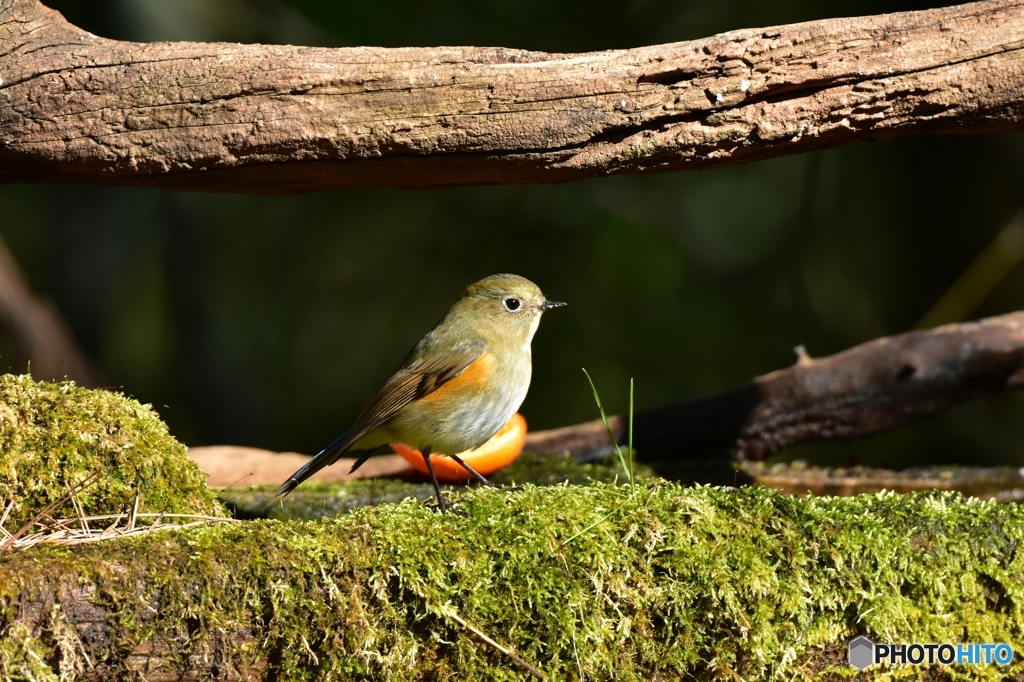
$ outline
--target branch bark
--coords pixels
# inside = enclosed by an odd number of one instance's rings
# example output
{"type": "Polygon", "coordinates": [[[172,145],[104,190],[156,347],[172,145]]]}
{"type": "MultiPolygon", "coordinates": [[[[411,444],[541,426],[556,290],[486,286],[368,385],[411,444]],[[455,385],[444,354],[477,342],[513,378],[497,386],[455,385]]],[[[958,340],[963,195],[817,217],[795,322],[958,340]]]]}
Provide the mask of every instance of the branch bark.
{"type": "MultiPolygon", "coordinates": [[[[645,462],[695,461],[723,459],[758,460],[784,449],[819,440],[855,440],[870,437],[986,393],[1024,387],[1024,311],[971,322],[876,339],[831,356],[812,360],[799,348],[796,364],[757,378],[751,382],[714,395],[679,404],[637,413],[634,418],[634,445],[645,462]]],[[[604,425],[598,421],[528,435],[526,448],[539,452],[569,451],[582,460],[606,454],[610,447],[604,425]]],[[[626,421],[618,415],[609,419],[618,442],[625,443],[626,421]]]]}
{"type": "Polygon", "coordinates": [[[147,185],[190,190],[274,193],[311,191],[343,186],[433,187],[474,184],[555,182],[614,174],[706,168],[913,133],[977,133],[1024,128],[1024,3],[994,0],[938,9],[735,31],[696,41],[582,54],[551,54],[499,48],[322,48],[189,43],[127,43],[98,38],[73,26],[35,0],[0,0],[0,181],[147,185]]]}

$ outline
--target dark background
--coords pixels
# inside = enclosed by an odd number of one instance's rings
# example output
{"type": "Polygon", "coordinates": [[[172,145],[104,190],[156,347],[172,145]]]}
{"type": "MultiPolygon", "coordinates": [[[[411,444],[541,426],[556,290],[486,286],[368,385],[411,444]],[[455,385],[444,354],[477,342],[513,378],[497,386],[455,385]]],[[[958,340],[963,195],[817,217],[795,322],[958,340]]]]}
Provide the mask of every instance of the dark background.
{"type": "MultiPolygon", "coordinates": [[[[176,193],[155,190],[49,186],[0,186],[0,231],[37,290],[57,304],[110,382],[159,410],[174,434],[189,445],[229,443],[312,453],[341,432],[410,348],[471,281],[495,272],[512,271],[535,280],[548,296],[571,304],[546,316],[534,344],[534,383],[522,410],[533,428],[555,427],[598,416],[580,367],[590,370],[610,411],[626,409],[629,377],[635,377],[638,409],[724,389],[792,362],[797,343],[819,356],[915,325],[1010,220],[1024,201],[1024,136],[911,137],[705,172],[611,178],[560,185],[420,191],[347,190],[284,198],[176,193]]],[[[331,0],[51,0],[72,22],[99,35],[128,40],[215,40],[344,46],[497,45],[555,52],[620,48],[697,38],[727,30],[839,16],[925,8],[928,3],[800,0],[595,0],[553,3],[548,0],[341,1],[331,0]]],[[[783,455],[828,463],[1024,463],[1024,398],[1005,394],[975,402],[870,442],[806,447],[783,455]]],[[[1016,310],[1024,303],[1024,268],[1017,267],[970,314],[971,318],[1016,310]]],[[[22,371],[2,337],[0,364],[22,371]]]]}

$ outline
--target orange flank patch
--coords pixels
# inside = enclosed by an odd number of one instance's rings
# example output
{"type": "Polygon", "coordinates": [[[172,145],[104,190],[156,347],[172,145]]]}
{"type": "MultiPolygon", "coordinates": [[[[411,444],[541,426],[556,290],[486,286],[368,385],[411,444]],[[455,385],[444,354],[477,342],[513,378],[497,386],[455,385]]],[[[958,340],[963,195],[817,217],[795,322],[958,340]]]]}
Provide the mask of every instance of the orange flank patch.
{"type": "Polygon", "coordinates": [[[467,391],[471,393],[482,389],[493,370],[495,362],[494,357],[491,353],[485,352],[464,369],[459,375],[446,382],[436,389],[418,400],[428,403],[433,403],[446,400],[454,394],[467,391]]]}
{"type": "MultiPolygon", "coordinates": [[[[527,430],[525,418],[517,412],[492,438],[479,447],[458,454],[460,458],[485,477],[508,465],[517,458],[524,446],[527,430]]],[[[430,460],[438,481],[454,483],[465,482],[471,479],[471,474],[447,455],[431,454],[430,460]]],[[[390,444],[392,450],[403,457],[418,471],[424,475],[429,475],[421,453],[403,444],[390,444]]]]}

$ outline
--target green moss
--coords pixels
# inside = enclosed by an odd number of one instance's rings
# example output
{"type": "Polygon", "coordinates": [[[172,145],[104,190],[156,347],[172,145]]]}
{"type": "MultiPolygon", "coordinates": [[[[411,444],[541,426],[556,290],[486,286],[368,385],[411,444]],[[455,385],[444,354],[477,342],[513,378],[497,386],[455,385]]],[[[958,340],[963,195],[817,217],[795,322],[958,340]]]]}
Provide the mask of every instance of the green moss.
{"type": "Polygon", "coordinates": [[[629,146],[621,155],[623,160],[634,160],[643,158],[652,155],[656,150],[656,145],[650,143],[646,144],[639,142],[632,142],[629,146]]]}
{"type": "MultiPolygon", "coordinates": [[[[343,514],[361,507],[400,502],[407,499],[430,501],[436,496],[430,483],[414,483],[391,479],[366,479],[331,483],[305,483],[285,498],[276,497],[277,486],[260,486],[243,489],[224,489],[219,497],[237,519],[311,520],[343,514]]],[[[492,482],[506,487],[527,483],[538,485],[583,484],[598,482],[625,482],[625,477],[620,467],[610,457],[602,463],[579,463],[569,455],[541,455],[525,452],[512,464],[491,477],[492,482]]],[[[453,500],[466,486],[443,486],[444,494],[453,500]]],[[[652,470],[639,464],[635,466],[637,477],[648,478],[654,475],[652,470]]]]}
{"type": "MultiPolygon", "coordinates": [[[[224,511],[205,485],[205,476],[187,456],[185,447],[168,434],[166,426],[150,408],[120,394],[103,390],[87,390],[70,383],[34,382],[29,376],[1,375],[0,380],[0,504],[5,509],[11,500],[15,504],[5,525],[9,529],[18,527],[52,502],[63,497],[71,487],[98,471],[101,477],[80,494],[86,514],[93,515],[131,511],[137,492],[140,499],[139,511],[178,513],[220,514],[224,511]]],[[[54,512],[65,517],[74,514],[70,503],[54,512]]]]}
{"type": "Polygon", "coordinates": [[[329,483],[305,483],[286,497],[280,498],[276,497],[277,486],[256,486],[246,489],[225,489],[220,492],[220,499],[236,519],[312,520],[344,514],[361,507],[400,502],[407,499],[426,501],[435,498],[431,484],[412,483],[391,479],[367,479],[329,483]]]}
{"type": "MultiPolygon", "coordinates": [[[[165,657],[165,665],[185,671],[188,656],[234,640],[225,662],[240,670],[261,660],[265,677],[277,679],[484,680],[528,679],[514,664],[457,625],[456,614],[539,667],[552,679],[620,680],[703,679],[822,679],[854,673],[845,663],[845,643],[856,634],[897,642],[1010,642],[1019,653],[1024,645],[1024,509],[964,498],[952,493],[880,494],[851,498],[787,497],[765,488],[688,488],[664,482],[643,482],[634,493],[614,485],[523,487],[509,492],[472,487],[459,496],[455,513],[441,514],[416,501],[361,509],[340,517],[313,522],[252,521],[69,548],[37,547],[0,559],[0,633],[10,630],[26,597],[54,584],[92,585],[114,631],[105,650],[90,653],[102,677],[129,678],[127,651],[145,641],[172,642],[177,656],[165,657]]],[[[978,667],[952,671],[966,679],[999,679],[1024,670],[1019,656],[1012,670],[978,667]]],[[[905,668],[897,676],[919,678],[920,669],[905,668]]]]}
{"type": "Polygon", "coordinates": [[[15,623],[0,638],[0,680],[15,682],[57,682],[59,678],[50,667],[46,660],[48,653],[41,642],[23,624],[15,623]]]}
{"type": "MultiPolygon", "coordinates": [[[[537,485],[553,485],[564,484],[583,485],[599,482],[626,484],[626,476],[614,454],[609,454],[603,462],[581,463],[568,454],[556,455],[538,454],[525,452],[507,467],[497,472],[491,477],[492,481],[500,485],[512,485],[529,483],[537,485]]],[[[637,479],[655,477],[654,470],[635,462],[634,469],[637,479]]]]}

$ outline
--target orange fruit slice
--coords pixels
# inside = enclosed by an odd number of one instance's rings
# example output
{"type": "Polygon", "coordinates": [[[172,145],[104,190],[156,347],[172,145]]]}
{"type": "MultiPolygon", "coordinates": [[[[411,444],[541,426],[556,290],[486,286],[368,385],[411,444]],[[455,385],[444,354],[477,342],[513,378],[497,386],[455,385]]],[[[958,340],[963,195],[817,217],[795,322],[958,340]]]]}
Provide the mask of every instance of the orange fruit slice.
{"type": "MultiPolygon", "coordinates": [[[[485,477],[508,465],[517,458],[524,446],[527,430],[525,418],[517,412],[492,438],[477,448],[456,454],[464,461],[485,477]]],[[[471,481],[472,475],[451,458],[443,454],[430,454],[430,460],[438,481],[453,483],[471,481]]],[[[429,475],[426,465],[420,452],[403,444],[389,444],[393,451],[401,456],[423,475],[429,475]]]]}

